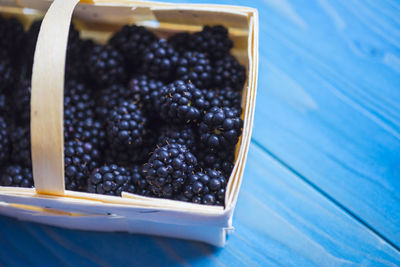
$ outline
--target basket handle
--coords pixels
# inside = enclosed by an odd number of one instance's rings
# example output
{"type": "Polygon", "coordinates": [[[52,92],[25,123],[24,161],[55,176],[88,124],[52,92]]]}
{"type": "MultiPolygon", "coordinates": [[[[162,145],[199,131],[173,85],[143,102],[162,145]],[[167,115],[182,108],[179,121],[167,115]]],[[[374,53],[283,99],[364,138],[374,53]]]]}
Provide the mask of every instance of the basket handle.
{"type": "Polygon", "coordinates": [[[79,0],[55,0],[51,5],[46,14],[42,22],[41,27],[36,45],[32,75],[31,106],[31,142],[33,175],[36,191],[41,194],[64,195],[64,151],[63,128],[63,101],[64,77],[67,43],[72,14],[75,7],[79,0]]]}

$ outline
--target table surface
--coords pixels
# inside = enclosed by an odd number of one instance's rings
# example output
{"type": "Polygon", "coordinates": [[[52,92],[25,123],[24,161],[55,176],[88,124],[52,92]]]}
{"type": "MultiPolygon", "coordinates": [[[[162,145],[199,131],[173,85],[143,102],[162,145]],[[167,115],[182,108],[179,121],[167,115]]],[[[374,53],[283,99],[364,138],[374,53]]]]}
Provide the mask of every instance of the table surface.
{"type": "MultiPolygon", "coordinates": [[[[268,0],[238,1],[213,1],[224,4],[248,5],[259,9],[260,21],[260,72],[254,131],[241,190],[233,221],[236,231],[228,237],[226,248],[216,248],[200,243],[171,239],[122,233],[107,233],[74,231],[24,222],[0,216],[0,265],[42,265],[46,262],[61,266],[96,265],[108,266],[123,265],[167,266],[171,265],[266,266],[322,266],[353,265],[400,266],[400,14],[399,1],[347,0],[330,1],[326,0],[268,0]]],[[[172,1],[177,2],[201,2],[197,1],[172,1]]]]}

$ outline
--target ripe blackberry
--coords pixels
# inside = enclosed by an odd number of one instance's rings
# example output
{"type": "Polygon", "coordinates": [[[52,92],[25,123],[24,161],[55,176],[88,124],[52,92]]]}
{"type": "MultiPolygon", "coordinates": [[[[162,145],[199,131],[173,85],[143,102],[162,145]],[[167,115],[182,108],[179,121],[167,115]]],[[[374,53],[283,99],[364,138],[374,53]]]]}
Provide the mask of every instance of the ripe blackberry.
{"type": "Polygon", "coordinates": [[[101,90],[96,99],[96,115],[101,119],[105,120],[114,108],[119,105],[123,102],[134,102],[134,98],[130,90],[124,86],[120,84],[114,84],[110,86],[101,90]]]}
{"type": "Polygon", "coordinates": [[[131,174],[127,168],[113,164],[104,166],[94,169],[90,176],[88,180],[88,192],[108,195],[121,196],[122,191],[128,192],[135,193],[135,187],[131,183],[131,174]]]}
{"type": "Polygon", "coordinates": [[[218,59],[222,58],[228,54],[230,50],[233,46],[233,42],[229,38],[228,34],[228,30],[224,27],[220,25],[211,27],[206,25],[201,32],[197,32],[192,35],[190,39],[189,46],[190,51],[197,51],[209,54],[212,59],[218,59]]]}
{"type": "Polygon", "coordinates": [[[170,81],[172,76],[174,76],[179,57],[178,53],[169,45],[165,39],[161,39],[157,42],[153,42],[149,47],[147,47],[143,54],[143,63],[142,68],[144,73],[150,77],[153,78],[165,81],[170,81]]]}
{"type": "Polygon", "coordinates": [[[91,118],[88,118],[82,121],[78,121],[72,125],[68,127],[63,127],[65,128],[64,135],[65,140],[78,140],[84,142],[89,142],[93,144],[96,149],[101,150],[105,149],[106,143],[106,135],[103,123],[95,119],[91,118]]]}
{"type": "Polygon", "coordinates": [[[6,93],[12,90],[11,88],[14,84],[15,82],[15,78],[14,67],[10,58],[7,51],[2,49],[0,49],[0,93],[6,93]]]}
{"type": "Polygon", "coordinates": [[[113,109],[108,118],[107,129],[107,135],[109,143],[114,147],[121,148],[127,150],[137,147],[143,144],[143,139],[146,133],[145,125],[147,120],[142,113],[134,103],[124,102],[113,109]]]}
{"type": "Polygon", "coordinates": [[[179,33],[175,34],[168,38],[168,42],[175,50],[181,54],[189,50],[189,46],[188,45],[190,41],[191,37],[191,34],[187,32],[181,32],[183,33],[179,33]]]}
{"type": "Polygon", "coordinates": [[[31,152],[30,133],[30,129],[27,127],[23,127],[19,126],[14,128],[10,135],[10,138],[12,143],[12,147],[11,158],[13,163],[20,164],[20,165],[30,167],[32,163],[31,162],[31,152]]]}
{"type": "Polygon", "coordinates": [[[200,140],[209,150],[234,147],[233,146],[237,143],[242,131],[242,125],[243,123],[238,112],[234,110],[227,107],[221,108],[213,107],[207,111],[199,125],[198,131],[199,131],[200,140]]]}
{"type": "Polygon", "coordinates": [[[234,166],[235,146],[226,149],[215,151],[211,151],[203,146],[199,147],[196,152],[196,156],[198,160],[198,164],[201,169],[207,169],[220,170],[226,177],[230,176],[234,166]]]}
{"type": "Polygon", "coordinates": [[[66,77],[66,80],[78,80],[85,83],[90,83],[88,68],[85,63],[88,61],[90,54],[96,44],[91,39],[85,40],[78,39],[73,45],[71,41],[69,41],[65,73],[66,77]]]}
{"type": "Polygon", "coordinates": [[[140,165],[134,165],[131,169],[131,170],[132,175],[131,184],[134,188],[134,193],[144,196],[152,196],[152,194],[149,188],[149,184],[147,182],[145,178],[145,175],[143,171],[143,167],[140,165]]]}
{"type": "Polygon", "coordinates": [[[114,162],[117,162],[121,164],[126,165],[139,164],[147,162],[151,152],[154,150],[157,144],[157,135],[155,131],[149,131],[143,138],[143,144],[137,147],[130,149],[125,148],[127,147],[110,146],[105,149],[105,159],[106,163],[110,164],[114,162]]]}
{"type": "Polygon", "coordinates": [[[192,82],[197,88],[209,88],[212,84],[212,68],[211,63],[206,54],[197,52],[185,52],[179,59],[177,66],[176,75],[177,79],[188,81],[192,82]]]}
{"type": "Polygon", "coordinates": [[[227,181],[223,174],[219,171],[210,169],[208,169],[203,172],[198,172],[191,174],[187,180],[184,190],[183,194],[188,200],[198,204],[215,205],[224,205],[225,190],[227,181]]]}
{"type": "Polygon", "coordinates": [[[98,150],[94,148],[92,144],[88,142],[82,142],[78,140],[72,140],[65,142],[64,147],[65,178],[65,185],[67,190],[83,191],[87,191],[87,181],[92,170],[96,168],[99,164],[100,154],[98,150]]]}
{"type": "Polygon", "coordinates": [[[172,198],[181,192],[189,174],[193,171],[197,164],[197,160],[195,157],[186,147],[179,144],[173,143],[156,148],[152,154],[148,162],[144,166],[144,172],[148,183],[153,194],[158,197],[168,198],[172,198]]]}
{"type": "Polygon", "coordinates": [[[147,113],[153,116],[156,111],[159,107],[157,104],[159,91],[165,85],[160,81],[149,78],[144,75],[140,75],[142,76],[134,77],[129,83],[129,90],[132,95],[134,100],[137,105],[147,113]]]}
{"type": "Polygon", "coordinates": [[[10,158],[11,146],[10,138],[9,135],[8,126],[4,118],[0,116],[0,166],[5,165],[7,164],[10,158]]]}
{"type": "Polygon", "coordinates": [[[123,62],[123,58],[121,54],[116,49],[111,46],[107,45],[104,46],[100,45],[95,45],[91,51],[88,57],[87,64],[89,75],[93,83],[103,88],[116,83],[121,83],[125,78],[125,72],[123,62]]]}
{"type": "Polygon", "coordinates": [[[202,92],[205,98],[208,107],[220,107],[220,108],[224,107],[228,107],[237,110],[241,113],[241,92],[233,89],[229,87],[224,87],[226,88],[216,89],[203,89],[202,92]]]}
{"type": "Polygon", "coordinates": [[[187,123],[191,122],[196,121],[201,118],[205,108],[206,103],[202,94],[201,90],[197,89],[193,84],[179,80],[166,86],[161,89],[159,97],[160,101],[160,117],[166,121],[170,121],[174,123],[187,123]]]}
{"type": "Polygon", "coordinates": [[[196,143],[196,134],[194,130],[190,126],[186,125],[182,126],[170,125],[166,125],[162,127],[161,127],[159,135],[158,143],[160,144],[177,143],[183,145],[185,145],[191,152],[195,151],[196,143]]]}
{"type": "Polygon", "coordinates": [[[20,165],[11,165],[2,170],[2,176],[1,174],[0,185],[2,186],[23,187],[33,187],[33,177],[31,169],[20,165]]]}
{"type": "Polygon", "coordinates": [[[79,121],[83,121],[88,118],[93,118],[95,114],[94,111],[95,103],[90,91],[87,88],[85,84],[72,80],[67,82],[65,86],[64,97],[64,125],[66,133],[70,131],[69,127],[74,127],[79,121]]]}
{"type": "Polygon", "coordinates": [[[110,39],[109,44],[113,46],[121,53],[125,60],[125,64],[131,73],[133,73],[135,68],[141,65],[142,54],[144,53],[145,49],[149,47],[153,43],[157,41],[158,39],[152,32],[141,26],[134,25],[130,26],[126,25],[110,39]]]}
{"type": "Polygon", "coordinates": [[[8,98],[6,94],[4,93],[0,93],[0,116],[7,117],[8,117],[8,113],[10,112],[10,106],[9,108],[8,98]]]}
{"type": "Polygon", "coordinates": [[[30,120],[30,108],[31,88],[31,84],[30,80],[25,79],[27,80],[22,81],[20,85],[15,88],[17,89],[13,92],[12,96],[11,103],[15,108],[17,115],[19,121],[23,124],[29,124],[30,120]]]}
{"type": "Polygon", "coordinates": [[[24,30],[22,25],[16,18],[6,19],[0,17],[0,37],[1,35],[0,44],[0,50],[5,50],[13,55],[13,56],[20,51],[20,50],[25,38],[24,30]]]}
{"type": "Polygon", "coordinates": [[[234,56],[228,55],[219,60],[214,62],[213,71],[213,82],[216,87],[230,87],[236,90],[242,90],[246,79],[246,72],[245,67],[238,62],[234,56]]]}

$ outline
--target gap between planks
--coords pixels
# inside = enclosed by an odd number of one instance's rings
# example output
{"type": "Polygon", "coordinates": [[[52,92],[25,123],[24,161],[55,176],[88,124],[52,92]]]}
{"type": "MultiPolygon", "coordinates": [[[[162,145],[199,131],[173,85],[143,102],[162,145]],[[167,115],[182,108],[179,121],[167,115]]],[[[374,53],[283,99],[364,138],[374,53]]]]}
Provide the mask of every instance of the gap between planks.
{"type": "Polygon", "coordinates": [[[280,158],[273,153],[252,137],[251,142],[264,152],[270,156],[280,164],[287,169],[302,181],[315,190],[321,195],[327,199],[346,214],[358,222],[384,241],[394,249],[400,253],[400,247],[398,246],[387,237],[379,232],[360,217],[353,212],[345,206],[343,205],[332,196],[323,190],[310,180],[297,171],[292,167],[286,163],[280,158]]]}

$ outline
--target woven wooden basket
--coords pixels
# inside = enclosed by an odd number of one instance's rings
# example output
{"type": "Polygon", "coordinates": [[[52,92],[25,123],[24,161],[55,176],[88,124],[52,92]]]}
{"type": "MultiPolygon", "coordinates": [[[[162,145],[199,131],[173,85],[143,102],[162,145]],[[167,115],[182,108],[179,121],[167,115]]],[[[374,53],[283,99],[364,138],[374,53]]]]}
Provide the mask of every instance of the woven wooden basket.
{"type": "Polygon", "coordinates": [[[117,0],[113,1],[45,0],[0,0],[0,12],[17,17],[26,24],[34,17],[44,16],[35,52],[32,80],[31,113],[31,129],[32,159],[35,188],[0,187],[0,213],[25,220],[74,229],[108,231],[124,231],[173,237],[201,241],[218,246],[224,246],[226,234],[232,229],[232,217],[240,187],[250,141],[254,114],[257,83],[258,63],[258,12],[252,8],[233,6],[186,4],[176,4],[117,0]],[[100,42],[104,42],[123,25],[136,23],[150,28],[160,36],[165,37],[180,31],[198,31],[205,25],[214,25],[221,24],[228,28],[230,35],[234,42],[233,54],[247,67],[247,80],[244,88],[242,101],[244,126],[242,136],[237,146],[235,164],[227,186],[224,207],[209,206],[169,200],[149,198],[123,192],[122,197],[108,196],[64,190],[63,119],[63,98],[64,70],[68,32],[72,14],[74,21],[83,36],[92,38],[100,42]]]}

